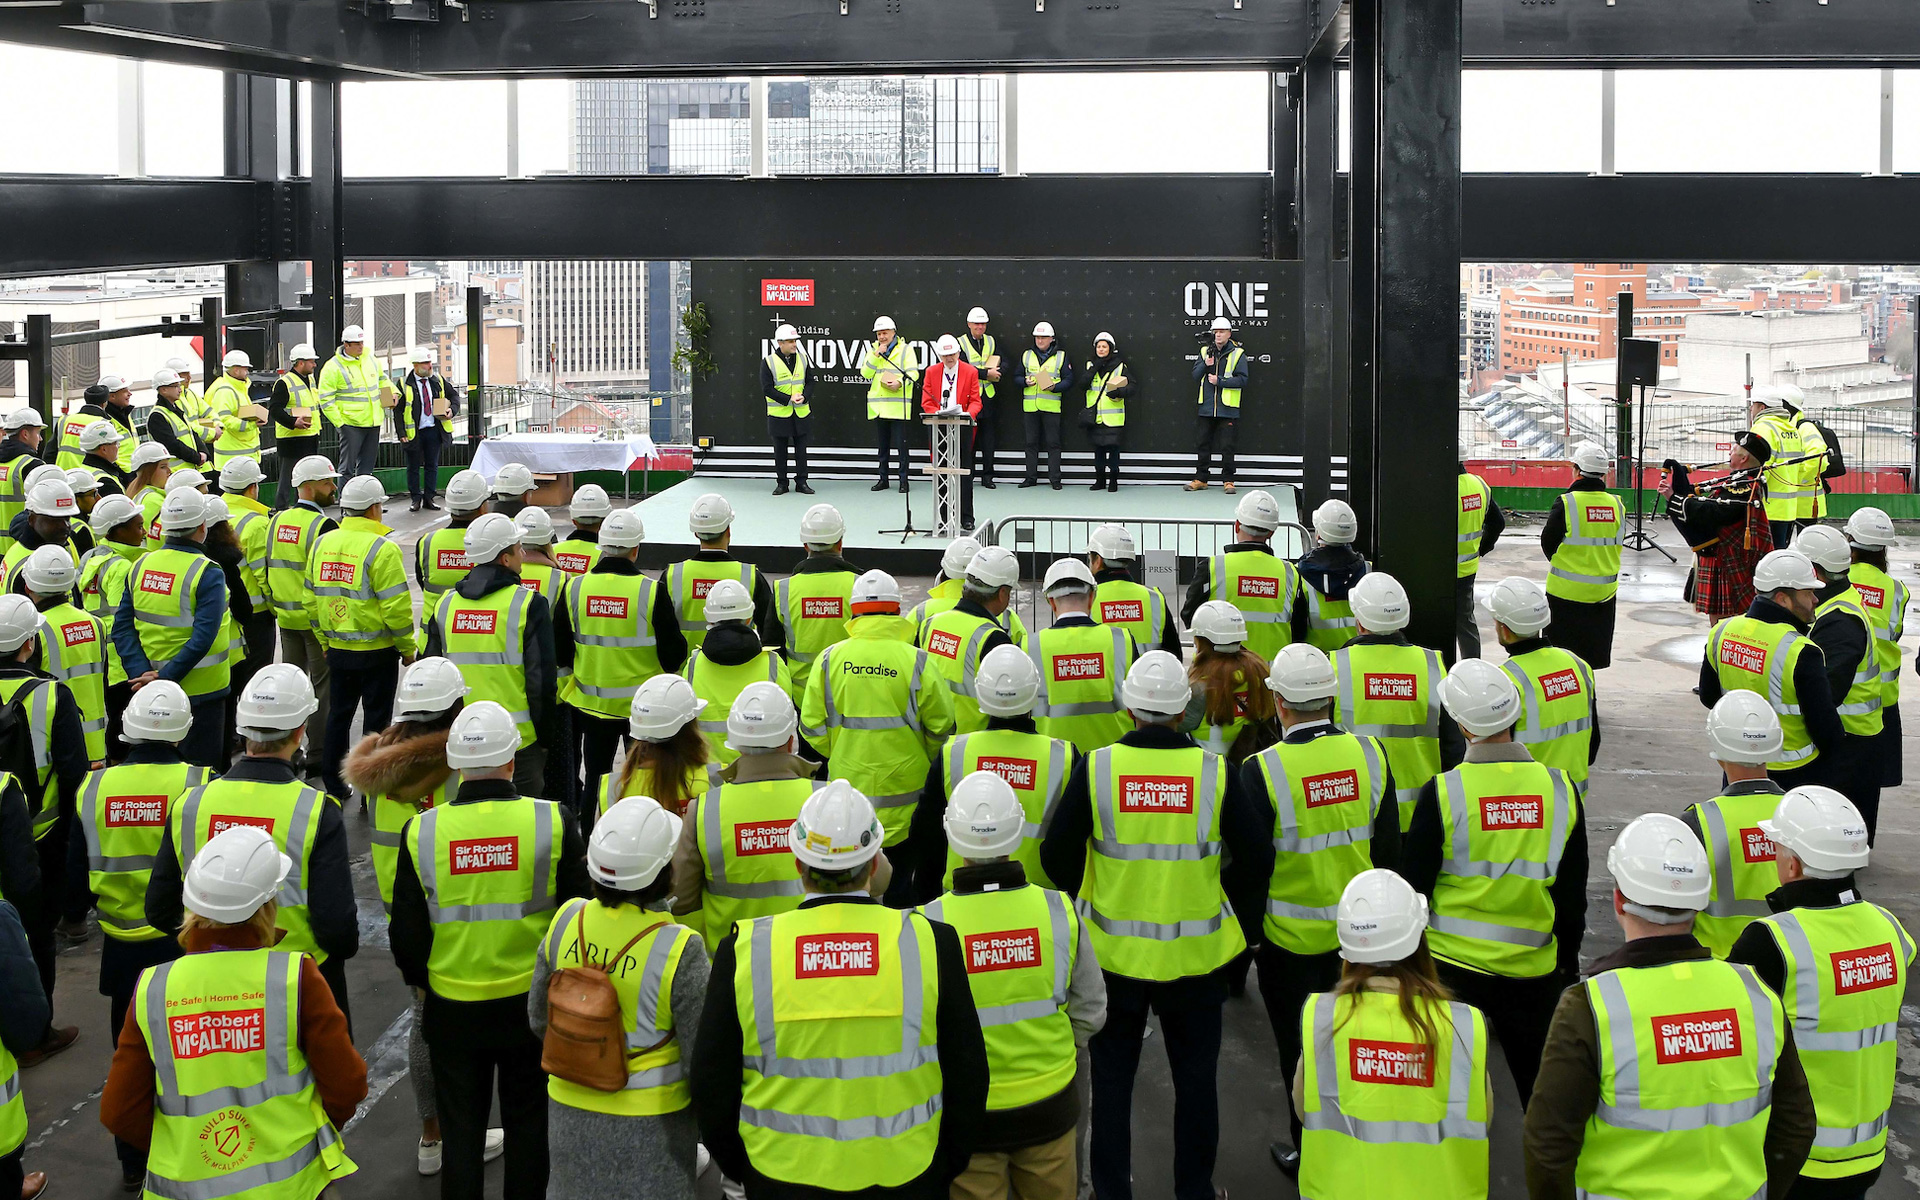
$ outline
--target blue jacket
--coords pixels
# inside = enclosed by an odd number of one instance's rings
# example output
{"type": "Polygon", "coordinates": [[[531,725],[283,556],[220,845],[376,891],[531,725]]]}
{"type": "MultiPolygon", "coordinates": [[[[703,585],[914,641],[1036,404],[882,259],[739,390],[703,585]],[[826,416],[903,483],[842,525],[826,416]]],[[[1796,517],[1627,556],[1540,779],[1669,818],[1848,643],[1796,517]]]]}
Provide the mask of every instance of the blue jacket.
{"type": "MultiPolygon", "coordinates": [[[[113,638],[131,679],[157,668],[159,678],[180,682],[212,647],[222,623],[227,617],[227,585],[223,571],[209,558],[209,569],[201,573],[195,593],[193,623],[189,637],[181,651],[168,662],[156,665],[151,663],[140,641],[133,605],[134,589],[130,586],[124,595],[114,623],[113,638]]],[[[205,556],[204,546],[189,539],[169,536],[163,547],[205,556]]],[[[203,701],[213,696],[195,698],[203,701]]],[[[224,690],[214,695],[225,696],[224,690]]]]}
{"type": "Polygon", "coordinates": [[[40,1045],[46,1035],[51,1013],[19,914],[11,904],[0,900],[0,1039],[16,1057],[40,1045]]]}
{"type": "Polygon", "coordinates": [[[1243,410],[1230,407],[1221,402],[1217,393],[1221,390],[1243,389],[1246,385],[1251,358],[1237,342],[1231,340],[1225,348],[1213,348],[1217,360],[1224,368],[1225,360],[1235,350],[1241,350],[1237,372],[1222,375],[1218,389],[1206,378],[1212,371],[1203,354],[1196,355],[1191,379],[1200,384],[1199,416],[1233,419],[1237,418],[1243,410]]]}

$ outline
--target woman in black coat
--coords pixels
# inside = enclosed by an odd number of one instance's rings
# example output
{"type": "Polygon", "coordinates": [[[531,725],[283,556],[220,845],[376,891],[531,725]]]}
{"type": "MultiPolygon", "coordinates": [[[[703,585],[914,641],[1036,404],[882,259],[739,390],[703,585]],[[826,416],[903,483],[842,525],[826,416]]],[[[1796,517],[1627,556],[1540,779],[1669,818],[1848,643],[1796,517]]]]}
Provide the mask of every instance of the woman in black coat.
{"type": "Polygon", "coordinates": [[[1089,438],[1094,448],[1094,480],[1090,490],[1118,491],[1119,453],[1126,417],[1126,398],[1132,394],[1133,384],[1129,369],[1121,358],[1113,334],[1102,332],[1096,337],[1094,356],[1087,364],[1084,375],[1085,401],[1083,420],[1089,427],[1089,438]]]}

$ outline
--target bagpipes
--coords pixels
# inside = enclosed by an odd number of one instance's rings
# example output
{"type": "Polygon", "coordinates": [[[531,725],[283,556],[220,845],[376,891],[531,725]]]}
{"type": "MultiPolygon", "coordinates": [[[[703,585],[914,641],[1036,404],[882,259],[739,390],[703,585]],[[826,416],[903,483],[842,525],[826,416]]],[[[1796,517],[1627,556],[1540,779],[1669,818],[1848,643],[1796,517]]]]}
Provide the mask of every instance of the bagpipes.
{"type": "Polygon", "coordinates": [[[1730,471],[1723,477],[1696,482],[1689,477],[1689,471],[1722,469],[1719,463],[1692,465],[1669,459],[1663,461],[1661,490],[1671,490],[1670,506],[1688,495],[1697,495],[1709,499],[1747,499],[1753,485],[1767,472],[1782,467],[1826,458],[1825,448],[1818,452],[1780,459],[1771,459],[1765,463],[1730,471]]]}

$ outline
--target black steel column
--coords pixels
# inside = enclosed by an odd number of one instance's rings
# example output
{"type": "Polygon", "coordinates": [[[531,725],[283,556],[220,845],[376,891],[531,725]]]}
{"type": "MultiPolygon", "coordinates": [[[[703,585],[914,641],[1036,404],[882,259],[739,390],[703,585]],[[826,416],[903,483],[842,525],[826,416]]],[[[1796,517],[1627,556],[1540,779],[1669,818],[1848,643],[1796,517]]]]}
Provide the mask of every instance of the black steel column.
{"type": "Polygon", "coordinates": [[[1909,480],[1909,492],[1920,493],[1920,297],[1915,297],[1911,305],[1909,334],[1915,352],[1913,380],[1911,448],[1912,453],[1909,480]]]}
{"type": "Polygon", "coordinates": [[[1277,260],[1298,258],[1297,175],[1299,140],[1293,75],[1273,71],[1268,78],[1271,183],[1269,193],[1266,244],[1269,258],[1277,260]]]}
{"type": "MultiPolygon", "coordinates": [[[[1633,387],[1628,374],[1624,346],[1627,339],[1633,337],[1634,297],[1632,291],[1622,291],[1616,296],[1617,310],[1615,353],[1616,371],[1615,392],[1616,414],[1616,467],[1615,478],[1617,486],[1625,486],[1632,477],[1633,417],[1632,407],[1633,387]]],[[[1571,457],[1573,446],[1567,446],[1567,452],[1571,457]]]]}
{"type": "MultiPolygon", "coordinates": [[[[1460,180],[1461,0],[1375,0],[1377,11],[1377,136],[1372,147],[1377,164],[1373,272],[1376,282],[1373,335],[1377,349],[1372,394],[1374,446],[1371,479],[1379,561],[1405,585],[1412,603],[1411,640],[1436,649],[1451,646],[1454,622],[1457,449],[1460,180]]],[[[1360,112],[1356,101],[1355,190],[1359,193],[1360,112]]],[[[1356,69],[1354,95],[1363,92],[1356,69]]]]}
{"type": "Polygon", "coordinates": [[[1383,0],[1352,0],[1352,39],[1350,45],[1350,150],[1348,254],[1350,279],[1348,313],[1350,373],[1348,439],[1349,500],[1358,518],[1361,545],[1367,548],[1370,560],[1393,572],[1398,564],[1382,563],[1382,547],[1376,502],[1375,403],[1376,328],[1378,297],[1379,226],[1377,145],[1380,108],[1379,45],[1383,0]]]}
{"type": "MultiPolygon", "coordinates": [[[[255,242],[277,257],[233,264],[226,268],[225,308],[234,313],[263,312],[297,303],[297,268],[277,256],[290,250],[290,197],[285,181],[291,173],[294,142],[293,82],[275,77],[227,73],[224,93],[225,173],[228,177],[250,179],[257,183],[255,242]]],[[[270,325],[234,328],[225,340],[228,347],[247,350],[257,370],[282,366],[278,330],[270,325]]]]}
{"type": "Polygon", "coordinates": [[[486,408],[484,384],[484,292],[479,286],[469,286],[466,290],[467,366],[467,406],[470,447],[476,448],[486,435],[486,408]]]}
{"type": "Polygon", "coordinates": [[[1335,475],[1331,456],[1347,454],[1345,423],[1335,415],[1345,408],[1345,398],[1336,394],[1334,360],[1345,349],[1337,341],[1345,327],[1344,313],[1338,312],[1332,287],[1335,251],[1335,172],[1338,165],[1337,66],[1329,52],[1307,59],[1292,76],[1288,97],[1293,106],[1295,139],[1293,191],[1298,253],[1302,263],[1302,387],[1301,394],[1302,428],[1305,433],[1302,502],[1308,510],[1333,494],[1336,483],[1344,485],[1351,475],[1335,475]]]}
{"type": "Polygon", "coordinates": [[[52,323],[50,314],[29,314],[25,316],[24,329],[26,346],[27,406],[34,408],[49,427],[47,433],[57,424],[52,399],[52,323]]]}
{"type": "Polygon", "coordinates": [[[344,182],[341,164],[340,117],[340,85],[338,81],[315,81],[312,86],[311,142],[310,241],[312,306],[314,313],[312,342],[323,359],[331,355],[344,322],[344,248],[343,205],[344,182]]]}

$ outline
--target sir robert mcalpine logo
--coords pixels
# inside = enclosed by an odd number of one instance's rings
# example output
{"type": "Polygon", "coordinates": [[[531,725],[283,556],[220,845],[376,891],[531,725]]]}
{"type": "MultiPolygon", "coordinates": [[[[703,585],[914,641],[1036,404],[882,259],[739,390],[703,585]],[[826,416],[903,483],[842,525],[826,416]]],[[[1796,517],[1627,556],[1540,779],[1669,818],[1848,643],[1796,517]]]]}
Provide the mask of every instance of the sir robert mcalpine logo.
{"type": "Polygon", "coordinates": [[[1040,954],[1037,928],[1021,929],[965,936],[966,968],[969,974],[1040,966],[1040,954]]]}
{"type": "Polygon", "coordinates": [[[802,597],[801,615],[802,619],[840,619],[844,617],[843,598],[836,596],[826,597],[802,597]]]}
{"type": "Polygon", "coordinates": [[[789,831],[792,824],[792,820],[775,820],[744,823],[736,827],[736,856],[745,857],[790,853],[789,831]]]}
{"type": "Polygon", "coordinates": [[[320,568],[319,578],[322,583],[350,585],[354,584],[357,564],[348,562],[324,561],[319,564],[320,568]]]}
{"type": "Polygon", "coordinates": [[[243,826],[251,826],[259,829],[271,836],[275,823],[273,818],[244,815],[216,814],[209,819],[208,839],[214,837],[228,829],[243,826]]]}
{"type": "Polygon", "coordinates": [[[495,837],[451,841],[449,845],[450,872],[457,875],[509,871],[516,871],[518,863],[518,837],[495,837]]]}
{"type": "Polygon", "coordinates": [[[1238,580],[1236,595],[1240,598],[1267,599],[1280,599],[1280,581],[1277,577],[1241,576],[1238,580]]]}
{"type": "Polygon", "coordinates": [[[1144,606],[1140,600],[1110,600],[1101,602],[1100,609],[1100,619],[1102,623],[1109,624],[1144,621],[1144,606]]]}
{"type": "Polygon", "coordinates": [[[90,621],[81,621],[60,626],[63,643],[68,649],[98,641],[94,624],[90,621]]]}
{"type": "Polygon", "coordinates": [[[1304,802],[1308,809],[1347,802],[1358,798],[1357,770],[1352,769],[1308,776],[1302,779],[1304,802]]]}
{"type": "Polygon", "coordinates": [[[1434,1087],[1432,1063],[1428,1047],[1420,1043],[1394,1042],[1354,1039],[1350,1042],[1349,1068],[1352,1079],[1357,1083],[1371,1083],[1404,1086],[1434,1087]]]}
{"type": "Polygon", "coordinates": [[[1611,524],[1617,522],[1618,515],[1612,507],[1603,505],[1597,506],[1590,505],[1585,507],[1585,518],[1587,522],[1611,524]]]}
{"type": "Polygon", "coordinates": [[[1885,604],[1885,594],[1884,589],[1855,583],[1853,586],[1860,596],[1864,606],[1878,610],[1884,609],[1885,604]]]}
{"type": "Polygon", "coordinates": [[[1191,814],[1194,810],[1194,780],[1183,776],[1123,775],[1119,777],[1119,809],[1123,812],[1149,814],[1191,814]]]}
{"type": "Polygon", "coordinates": [[[1058,655],[1052,661],[1052,681],[1057,682],[1077,682],[1101,679],[1106,675],[1106,658],[1100,653],[1058,655]]]}
{"type": "Polygon", "coordinates": [[[1756,674],[1765,673],[1766,653],[1763,648],[1728,637],[1722,637],[1718,657],[1719,663],[1740,670],[1756,674]]]}
{"type": "Polygon", "coordinates": [[[587,555],[575,553],[562,553],[555,555],[556,564],[563,570],[571,574],[585,574],[589,568],[589,560],[587,555]]]}
{"type": "Polygon", "coordinates": [[[926,649],[930,652],[956,661],[961,643],[957,635],[949,632],[937,630],[930,634],[926,649]]]}
{"type": "Polygon", "coordinates": [[[796,940],[796,976],[802,979],[877,975],[879,968],[877,951],[879,935],[869,932],[840,933],[803,935],[796,940]]]}
{"type": "Polygon", "coordinates": [[[1549,701],[1581,694],[1582,690],[1577,672],[1572,667],[1541,676],[1540,682],[1545,698],[1549,701]]]}
{"type": "Polygon", "coordinates": [[[453,612],[452,633],[459,634],[493,635],[496,631],[498,613],[492,610],[469,610],[457,609],[453,612]]]}
{"type": "Polygon", "coordinates": [[[1460,497],[1460,508],[1462,512],[1469,512],[1481,510],[1484,504],[1484,497],[1477,492],[1460,497]]]}
{"type": "Polygon", "coordinates": [[[692,598],[704,600],[709,594],[717,580],[707,579],[695,579],[692,584],[692,598]]]}
{"type": "Polygon", "coordinates": [[[276,526],[275,533],[275,538],[277,542],[296,545],[300,542],[302,530],[299,526],[293,525],[281,524],[276,526]]]}
{"type": "Polygon", "coordinates": [[[621,596],[603,596],[587,595],[586,600],[586,616],[625,620],[629,615],[629,600],[621,596]]]}
{"type": "Polygon", "coordinates": [[[168,1017],[169,1037],[175,1059],[194,1059],[211,1054],[257,1052],[264,1049],[264,1008],[254,1008],[176,1015],[168,1017]]]}
{"type": "Polygon", "coordinates": [[[1540,829],[1544,827],[1544,798],[1539,795],[1483,796],[1479,801],[1482,827],[1486,832],[1521,829],[1540,829]]]}
{"type": "Polygon", "coordinates": [[[1365,673],[1364,678],[1364,698],[1370,701],[1386,701],[1390,700],[1413,701],[1417,699],[1417,677],[1411,674],[1385,674],[1365,673]]]}
{"type": "Polygon", "coordinates": [[[454,549],[441,549],[436,552],[436,568],[440,570],[465,570],[469,568],[469,563],[463,551],[454,549]]]}
{"type": "Polygon", "coordinates": [[[1018,790],[1033,791],[1037,772],[1037,760],[999,756],[985,756],[978,761],[976,769],[995,773],[1002,777],[1010,786],[1018,790]]]}
{"type": "Polygon", "coordinates": [[[1742,1044],[1736,1011],[1730,1008],[1651,1018],[1656,1062],[1664,1064],[1736,1057],[1742,1054],[1742,1044]]]}
{"type": "Polygon", "coordinates": [[[165,820],[167,797],[163,795],[140,795],[136,796],[107,796],[105,824],[110,828],[133,827],[159,827],[165,820]]]}
{"type": "Polygon", "coordinates": [[[1891,942],[1876,946],[1830,954],[1836,995],[1844,995],[1893,985],[1897,979],[1897,964],[1891,942]]]}
{"type": "Polygon", "coordinates": [[[151,569],[140,572],[139,589],[143,593],[165,595],[172,593],[176,580],[176,574],[151,569]]]}
{"type": "Polygon", "coordinates": [[[761,281],[763,307],[782,306],[810,307],[815,305],[815,281],[811,279],[763,279],[761,281]]]}
{"type": "Polygon", "coordinates": [[[1739,843],[1745,863],[1754,864],[1774,861],[1776,857],[1776,846],[1759,827],[1749,827],[1739,830],[1739,843]]]}

